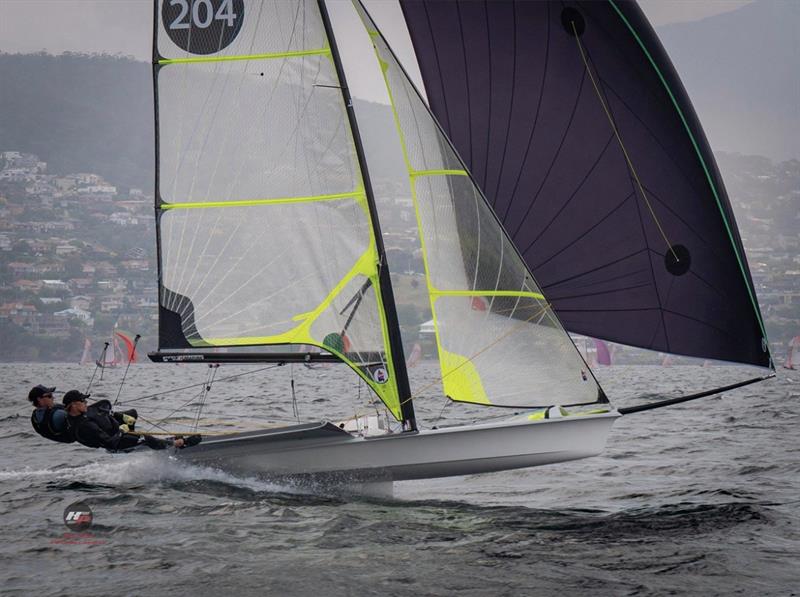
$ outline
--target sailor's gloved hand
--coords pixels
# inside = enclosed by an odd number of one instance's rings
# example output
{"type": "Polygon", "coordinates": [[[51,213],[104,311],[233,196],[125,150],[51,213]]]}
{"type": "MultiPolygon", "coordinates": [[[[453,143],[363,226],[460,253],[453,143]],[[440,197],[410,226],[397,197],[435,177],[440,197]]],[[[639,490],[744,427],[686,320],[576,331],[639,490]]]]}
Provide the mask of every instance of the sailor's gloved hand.
{"type": "Polygon", "coordinates": [[[126,425],[132,427],[134,426],[137,420],[135,417],[125,414],[122,415],[123,423],[126,425]]]}
{"type": "Polygon", "coordinates": [[[119,426],[119,428],[120,432],[125,433],[129,433],[130,431],[130,429],[128,425],[127,424],[123,424],[119,426]]]}

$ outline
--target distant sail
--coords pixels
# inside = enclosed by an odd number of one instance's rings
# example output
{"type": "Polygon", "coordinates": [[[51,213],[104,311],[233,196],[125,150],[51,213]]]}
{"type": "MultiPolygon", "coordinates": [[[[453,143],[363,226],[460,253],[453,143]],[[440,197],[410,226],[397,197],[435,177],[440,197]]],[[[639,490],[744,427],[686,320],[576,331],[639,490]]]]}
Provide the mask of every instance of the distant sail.
{"type": "Polygon", "coordinates": [[[119,341],[113,333],[110,341],[106,342],[99,358],[94,361],[96,365],[101,368],[109,368],[116,367],[119,363],[117,355],[120,354],[119,341]]]}
{"type": "Polygon", "coordinates": [[[137,362],[137,356],[135,344],[128,333],[119,331],[115,331],[115,348],[121,362],[128,362],[133,363],[137,362]],[[125,353],[123,353],[119,344],[120,339],[125,347],[125,353]]]}
{"type": "Polygon", "coordinates": [[[598,339],[594,339],[594,343],[596,348],[596,360],[598,365],[610,366],[612,363],[612,359],[611,352],[607,344],[603,341],[598,339]]]}
{"type": "Polygon", "coordinates": [[[89,338],[85,338],[83,352],[80,360],[80,364],[83,365],[92,362],[91,356],[90,351],[91,353],[91,342],[89,338]]]}
{"type": "Polygon", "coordinates": [[[800,336],[796,336],[788,343],[788,350],[786,360],[784,364],[784,368],[793,370],[798,368],[800,365],[800,336]]]}
{"type": "Polygon", "coordinates": [[[406,364],[407,368],[413,368],[418,364],[421,359],[422,355],[422,349],[420,343],[415,343],[407,359],[406,364]]]}
{"type": "Polygon", "coordinates": [[[112,359],[111,364],[115,366],[122,362],[123,362],[123,356],[119,338],[115,335],[112,342],[112,348],[113,346],[112,355],[112,359]]]}
{"type": "Polygon", "coordinates": [[[684,88],[646,17],[633,1],[619,0],[589,2],[557,1],[427,2],[400,0],[432,109],[568,330],[593,337],[659,351],[767,366],[771,365],[764,328],[748,266],[728,197],[707,141],[684,88]]]}

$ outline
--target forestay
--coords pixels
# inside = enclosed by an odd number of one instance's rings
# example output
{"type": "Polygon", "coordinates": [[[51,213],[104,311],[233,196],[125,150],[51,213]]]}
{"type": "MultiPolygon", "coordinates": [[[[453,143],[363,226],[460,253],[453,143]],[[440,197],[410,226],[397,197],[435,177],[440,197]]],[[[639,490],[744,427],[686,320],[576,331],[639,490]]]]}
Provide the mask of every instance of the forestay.
{"type": "Polygon", "coordinates": [[[605,398],[597,384],[475,184],[363,7],[355,4],[370,34],[384,75],[404,155],[422,245],[428,292],[434,320],[444,393],[453,400],[499,406],[532,406],[592,403],[605,398]]]}
{"type": "Polygon", "coordinates": [[[364,184],[329,42],[316,0],[246,2],[240,0],[165,0],[156,2],[154,64],[156,83],[158,154],[157,195],[160,283],[160,349],[206,349],[210,347],[261,346],[297,344],[321,346],[346,362],[376,391],[394,415],[400,419],[400,405],[379,285],[377,249],[364,184]]]}

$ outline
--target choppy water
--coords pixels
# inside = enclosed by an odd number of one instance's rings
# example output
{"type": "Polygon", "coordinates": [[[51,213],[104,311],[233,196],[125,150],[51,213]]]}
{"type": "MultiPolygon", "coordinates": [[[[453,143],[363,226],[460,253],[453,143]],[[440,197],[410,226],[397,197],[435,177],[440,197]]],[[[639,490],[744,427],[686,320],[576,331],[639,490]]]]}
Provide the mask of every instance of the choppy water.
{"type": "MultiPolygon", "coordinates": [[[[395,498],[340,497],[308,492],[174,461],[159,453],[120,455],[46,442],[30,429],[26,393],[36,382],[85,389],[93,366],[0,364],[0,592],[7,594],[188,594],[356,595],[701,594],[793,595],[800,586],[800,453],[797,440],[800,423],[800,373],[780,372],[780,378],[696,403],[624,417],[615,425],[603,456],[566,464],[488,475],[395,484],[395,498]],[[86,535],[69,535],[61,519],[65,506],[81,499],[94,511],[94,525],[86,535]]],[[[213,385],[203,417],[226,419],[243,416],[250,424],[290,418],[289,366],[213,385]]],[[[614,367],[599,372],[606,389],[619,405],[634,403],[636,394],[698,390],[749,375],[745,370],[719,367],[614,367]]],[[[357,386],[338,369],[309,371],[295,367],[298,405],[305,420],[317,413],[344,417],[357,408],[357,386]]],[[[121,399],[126,403],[146,394],[202,381],[206,373],[198,366],[138,365],[131,368],[121,399]]],[[[197,388],[134,403],[144,417],[155,421],[194,397],[197,388]]],[[[115,397],[123,370],[115,370],[93,387],[93,397],[115,397]]],[[[455,405],[446,408],[441,422],[461,422],[486,412],[455,405]]],[[[419,400],[422,422],[437,418],[443,402],[419,400]]],[[[221,367],[218,378],[247,370],[241,367],[221,367]]]]}

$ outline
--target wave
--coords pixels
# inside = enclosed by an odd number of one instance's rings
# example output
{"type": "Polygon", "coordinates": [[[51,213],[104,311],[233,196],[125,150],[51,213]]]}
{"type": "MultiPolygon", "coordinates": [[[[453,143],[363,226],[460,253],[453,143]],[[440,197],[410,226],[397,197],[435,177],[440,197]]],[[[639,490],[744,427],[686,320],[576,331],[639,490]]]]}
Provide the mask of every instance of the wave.
{"type": "Polygon", "coordinates": [[[111,458],[75,467],[63,466],[36,470],[29,467],[16,470],[0,471],[0,482],[26,481],[62,484],[79,484],[83,486],[111,486],[128,487],[160,483],[169,484],[179,482],[214,482],[258,492],[275,493],[285,493],[295,491],[293,487],[263,480],[253,477],[238,477],[218,469],[187,463],[167,454],[152,453],[111,455],[111,458]]]}

